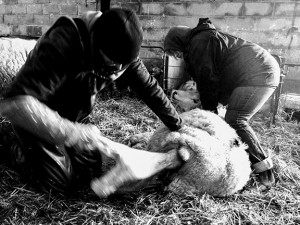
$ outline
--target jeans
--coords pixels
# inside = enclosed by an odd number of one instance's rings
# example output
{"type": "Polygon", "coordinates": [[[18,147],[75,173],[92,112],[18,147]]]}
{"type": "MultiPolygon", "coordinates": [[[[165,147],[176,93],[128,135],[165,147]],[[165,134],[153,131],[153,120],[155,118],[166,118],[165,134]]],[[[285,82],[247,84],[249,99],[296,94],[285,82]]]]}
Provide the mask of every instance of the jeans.
{"type": "Polygon", "coordinates": [[[262,148],[256,135],[254,131],[251,127],[248,122],[258,111],[269,98],[275,90],[275,87],[250,86],[246,87],[237,87],[233,92],[229,98],[228,106],[227,111],[225,115],[225,121],[231,125],[235,129],[237,133],[240,137],[242,141],[248,145],[248,150],[250,161],[253,165],[254,164],[261,161],[268,157],[264,150],[262,148]]]}

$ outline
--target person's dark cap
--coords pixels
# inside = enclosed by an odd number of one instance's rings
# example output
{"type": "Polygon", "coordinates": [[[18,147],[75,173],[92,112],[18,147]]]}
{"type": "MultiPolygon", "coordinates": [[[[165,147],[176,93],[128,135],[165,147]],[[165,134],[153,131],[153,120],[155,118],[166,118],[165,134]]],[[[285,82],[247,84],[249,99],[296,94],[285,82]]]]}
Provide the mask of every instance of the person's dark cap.
{"type": "Polygon", "coordinates": [[[143,39],[143,32],[142,27],[137,16],[132,10],[126,9],[114,8],[103,13],[100,17],[95,23],[94,28],[94,41],[99,48],[112,60],[116,62],[121,63],[124,65],[129,63],[133,61],[139,54],[139,53],[143,39]]]}

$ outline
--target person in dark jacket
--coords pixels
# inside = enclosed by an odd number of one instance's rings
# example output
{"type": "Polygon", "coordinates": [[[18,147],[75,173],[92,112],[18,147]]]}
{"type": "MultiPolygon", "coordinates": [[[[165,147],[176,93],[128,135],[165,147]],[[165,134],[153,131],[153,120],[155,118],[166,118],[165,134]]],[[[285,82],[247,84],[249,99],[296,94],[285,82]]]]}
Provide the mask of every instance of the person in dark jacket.
{"type": "MultiPolygon", "coordinates": [[[[41,191],[66,194],[70,193],[76,183],[88,182],[101,175],[101,153],[118,160],[119,164],[118,171],[114,170],[110,173],[121,173],[114,176],[107,176],[104,181],[115,189],[107,191],[112,192],[126,181],[146,178],[158,172],[158,165],[165,164],[170,154],[149,153],[132,149],[124,145],[112,141],[102,136],[98,128],[90,124],[84,124],[84,119],[91,113],[94,103],[96,94],[101,91],[113,81],[121,76],[127,83],[162,121],[171,130],[178,130],[183,122],[155,79],[148,72],[142,61],[138,57],[143,38],[141,25],[136,14],[132,11],[127,9],[111,9],[102,14],[98,12],[88,12],[79,18],[72,18],[65,16],[60,17],[37,42],[27,59],[10,86],[4,93],[0,108],[0,113],[10,120],[19,143],[11,152],[12,158],[16,167],[41,191]]],[[[176,155],[173,151],[172,156],[176,155]]]]}
{"type": "Polygon", "coordinates": [[[254,173],[257,173],[258,179],[261,183],[268,186],[274,184],[274,177],[272,169],[272,161],[263,150],[255,133],[248,122],[252,117],[259,110],[272,94],[279,84],[280,70],[278,63],[270,53],[258,45],[226,33],[218,31],[208,18],[200,18],[198,25],[194,28],[183,26],[172,27],[167,34],[164,41],[164,47],[167,54],[176,57],[181,57],[185,60],[187,74],[197,83],[197,87],[200,93],[200,98],[203,109],[217,112],[218,102],[227,105],[225,120],[236,130],[242,141],[248,145],[248,150],[250,159],[254,173]]]}

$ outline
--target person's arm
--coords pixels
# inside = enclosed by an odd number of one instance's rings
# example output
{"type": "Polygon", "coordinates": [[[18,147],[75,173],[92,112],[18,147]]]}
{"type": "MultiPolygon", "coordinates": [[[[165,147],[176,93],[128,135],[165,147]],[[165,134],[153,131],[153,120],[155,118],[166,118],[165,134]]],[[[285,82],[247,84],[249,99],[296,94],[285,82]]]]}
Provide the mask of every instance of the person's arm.
{"type": "Polygon", "coordinates": [[[115,142],[102,136],[100,132],[96,126],[71,122],[61,117],[54,111],[50,109],[45,105],[33,97],[29,96],[17,96],[17,97],[0,100],[0,115],[7,117],[12,123],[32,133],[43,140],[56,145],[64,145],[75,148],[78,151],[86,150],[97,151],[116,160],[116,166],[101,178],[96,178],[91,182],[91,187],[96,194],[100,197],[106,197],[114,192],[125,183],[130,181],[134,181],[147,178],[159,172],[164,169],[171,169],[180,166],[182,162],[182,158],[175,148],[166,153],[150,152],[131,148],[123,144],[115,142]]]}
{"type": "Polygon", "coordinates": [[[212,111],[216,112],[218,104],[218,97],[219,83],[221,76],[219,69],[220,57],[222,54],[222,45],[217,37],[215,31],[202,31],[190,40],[189,51],[186,60],[188,61],[188,65],[195,80],[200,93],[200,98],[203,109],[212,111]]]}
{"type": "Polygon", "coordinates": [[[79,151],[83,149],[90,150],[101,147],[106,155],[112,157],[111,149],[106,146],[110,143],[104,139],[101,143],[100,132],[96,126],[77,123],[72,122],[62,117],[56,112],[50,109],[50,108],[33,97],[28,95],[22,95],[6,99],[4,100],[0,100],[0,114],[8,119],[14,125],[20,127],[47,142],[56,145],[65,145],[69,147],[73,147],[79,151]],[[98,145],[102,144],[102,146],[98,145]]]}
{"type": "Polygon", "coordinates": [[[127,80],[128,84],[139,96],[145,103],[160,119],[170,130],[178,130],[182,125],[182,120],[178,113],[165,94],[163,90],[159,85],[156,79],[150,75],[142,61],[138,59],[130,65],[123,75],[127,80]]]}

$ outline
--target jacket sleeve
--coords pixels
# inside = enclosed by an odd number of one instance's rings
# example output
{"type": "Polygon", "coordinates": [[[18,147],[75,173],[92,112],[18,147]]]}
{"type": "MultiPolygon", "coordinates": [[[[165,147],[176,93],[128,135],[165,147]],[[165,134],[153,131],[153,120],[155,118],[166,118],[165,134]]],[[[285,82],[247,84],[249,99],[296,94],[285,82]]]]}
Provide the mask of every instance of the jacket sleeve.
{"type": "Polygon", "coordinates": [[[128,85],[132,88],[152,111],[156,114],[165,125],[172,131],[177,130],[182,126],[182,120],[168,98],[167,97],[155,78],[151,76],[143,63],[140,59],[138,59],[131,64],[124,75],[128,81],[128,85]]]}
{"type": "Polygon", "coordinates": [[[77,29],[70,18],[62,17],[38,40],[33,50],[29,54],[24,65],[20,69],[11,85],[4,94],[4,96],[9,97],[20,95],[29,95],[34,97],[43,102],[46,102],[48,98],[55,94],[55,91],[61,86],[62,86],[68,75],[75,69],[77,65],[80,65],[79,56],[83,52],[77,29]]]}
{"type": "Polygon", "coordinates": [[[33,134],[42,140],[55,145],[64,145],[70,147],[72,147],[79,152],[86,151],[98,151],[109,157],[115,158],[119,156],[119,149],[123,150],[130,147],[113,141],[102,136],[99,130],[95,125],[72,122],[59,116],[58,113],[52,110],[32,96],[26,95],[20,95],[4,100],[0,99],[0,115],[8,118],[12,123],[33,134]]]}
{"type": "Polygon", "coordinates": [[[190,40],[188,53],[187,58],[189,70],[191,70],[191,73],[197,84],[200,93],[200,97],[201,103],[204,109],[216,112],[217,107],[218,103],[218,88],[220,80],[220,73],[217,68],[219,67],[218,64],[220,60],[217,59],[221,56],[222,46],[215,34],[215,31],[202,31],[190,40]]]}
{"type": "MultiPolygon", "coordinates": [[[[35,47],[30,53],[25,63],[17,75],[13,82],[4,95],[4,100],[0,102],[0,114],[8,118],[14,126],[18,126],[51,143],[58,144],[64,144],[71,146],[69,139],[71,139],[75,132],[80,132],[80,126],[68,120],[63,118],[56,112],[50,109],[48,105],[44,104],[51,96],[55,95],[56,90],[64,83],[67,78],[67,74],[70,73],[79,62],[74,61],[76,54],[80,53],[81,48],[79,39],[76,40],[76,28],[65,18],[59,20],[38,41],[35,47]]],[[[76,136],[76,140],[80,140],[80,135],[76,136]]]]}

